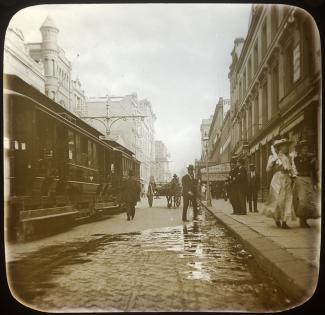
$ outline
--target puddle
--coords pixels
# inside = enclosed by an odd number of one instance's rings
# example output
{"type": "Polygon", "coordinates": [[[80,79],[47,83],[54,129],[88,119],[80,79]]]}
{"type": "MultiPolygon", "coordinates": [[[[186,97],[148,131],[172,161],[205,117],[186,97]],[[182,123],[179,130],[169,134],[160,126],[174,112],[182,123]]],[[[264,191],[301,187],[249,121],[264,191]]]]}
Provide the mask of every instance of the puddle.
{"type": "MultiPolygon", "coordinates": [[[[102,303],[109,296],[114,294],[114,288],[120,292],[127,292],[131,288],[142,293],[146,290],[152,293],[150,287],[154,285],[158,297],[161,293],[157,285],[163,281],[171,291],[177,283],[175,279],[182,282],[182,286],[207,286],[202,295],[212,294],[211,304],[224,299],[242,300],[251,303],[258,305],[257,309],[264,310],[280,309],[285,303],[286,297],[271,279],[265,277],[254,264],[251,256],[236,239],[232,237],[224,227],[216,223],[215,219],[208,211],[201,214],[201,221],[188,223],[180,226],[160,228],[131,233],[112,235],[94,234],[86,241],[70,242],[46,247],[19,260],[7,264],[12,288],[18,296],[29,303],[47,304],[50,299],[54,311],[60,311],[62,306],[74,308],[86,307],[83,303],[85,296],[87,301],[91,298],[94,305],[99,300],[97,307],[103,307],[102,303]],[[131,286],[142,287],[138,290],[131,286]]],[[[123,309],[123,295],[106,306],[123,309]]],[[[248,305],[241,309],[252,309],[252,304],[248,305]]],[[[164,303],[172,303],[168,299],[161,304],[163,311],[164,303]]]]}

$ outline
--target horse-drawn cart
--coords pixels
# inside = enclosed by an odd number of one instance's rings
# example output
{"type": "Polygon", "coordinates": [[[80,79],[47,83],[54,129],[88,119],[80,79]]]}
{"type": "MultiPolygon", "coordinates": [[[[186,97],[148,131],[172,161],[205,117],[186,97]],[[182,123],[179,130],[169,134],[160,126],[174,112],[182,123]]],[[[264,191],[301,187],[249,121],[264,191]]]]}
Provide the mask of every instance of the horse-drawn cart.
{"type": "Polygon", "coordinates": [[[167,207],[170,208],[173,206],[173,201],[174,203],[174,208],[179,207],[181,203],[181,186],[176,184],[172,182],[158,182],[151,188],[153,189],[149,189],[147,194],[149,206],[152,207],[154,196],[157,200],[160,197],[166,197],[167,203],[167,207]]]}

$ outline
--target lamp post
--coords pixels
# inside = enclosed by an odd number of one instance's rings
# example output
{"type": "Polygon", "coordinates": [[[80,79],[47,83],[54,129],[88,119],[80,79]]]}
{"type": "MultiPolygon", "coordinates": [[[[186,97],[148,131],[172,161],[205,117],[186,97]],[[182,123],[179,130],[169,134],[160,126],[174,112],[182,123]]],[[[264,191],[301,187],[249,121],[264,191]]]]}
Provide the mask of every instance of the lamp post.
{"type": "Polygon", "coordinates": [[[206,170],[207,182],[206,199],[206,205],[209,207],[213,206],[212,205],[210,189],[209,171],[209,166],[208,168],[209,163],[208,158],[209,158],[208,153],[208,140],[209,140],[208,136],[205,136],[204,138],[206,145],[206,170]]]}

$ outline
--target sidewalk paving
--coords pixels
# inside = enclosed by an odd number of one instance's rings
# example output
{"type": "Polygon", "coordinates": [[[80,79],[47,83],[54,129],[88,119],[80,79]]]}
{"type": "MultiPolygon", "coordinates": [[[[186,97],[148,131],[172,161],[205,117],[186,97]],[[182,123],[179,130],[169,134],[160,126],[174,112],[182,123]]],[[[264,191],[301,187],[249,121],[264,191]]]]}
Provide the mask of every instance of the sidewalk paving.
{"type": "MultiPolygon", "coordinates": [[[[259,213],[247,212],[247,215],[232,215],[233,210],[230,203],[222,199],[212,200],[212,207],[207,208],[240,239],[250,251],[262,269],[276,279],[293,297],[297,298],[302,302],[311,297],[315,290],[317,284],[320,250],[321,220],[309,220],[310,229],[304,229],[299,227],[299,219],[287,222],[291,229],[285,230],[276,227],[274,220],[264,216],[259,213]]],[[[258,203],[258,209],[262,209],[262,203],[258,203]]]]}

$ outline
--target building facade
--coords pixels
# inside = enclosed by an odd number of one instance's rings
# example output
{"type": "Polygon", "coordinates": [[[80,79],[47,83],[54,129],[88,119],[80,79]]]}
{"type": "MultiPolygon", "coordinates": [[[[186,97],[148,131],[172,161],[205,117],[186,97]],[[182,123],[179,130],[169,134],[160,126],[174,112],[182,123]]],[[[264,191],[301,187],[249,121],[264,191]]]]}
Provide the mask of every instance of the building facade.
{"type": "Polygon", "coordinates": [[[158,182],[165,182],[170,181],[172,176],[170,171],[169,168],[169,159],[168,161],[169,156],[167,148],[164,142],[160,140],[156,140],[155,143],[155,162],[154,160],[155,168],[155,172],[154,177],[157,183],[158,182]]]}
{"type": "Polygon", "coordinates": [[[204,161],[206,158],[206,140],[205,140],[208,136],[211,124],[213,119],[213,115],[211,115],[209,119],[202,119],[200,127],[201,139],[201,161],[204,161]]]}
{"type": "Polygon", "coordinates": [[[16,75],[35,88],[41,92],[45,94],[45,80],[43,62],[37,62],[30,56],[29,49],[28,45],[24,42],[24,36],[21,30],[12,27],[8,27],[6,34],[4,46],[4,73],[16,75]]]}
{"type": "Polygon", "coordinates": [[[128,95],[119,96],[87,97],[86,101],[88,112],[87,117],[111,117],[107,129],[104,123],[105,118],[93,119],[87,119],[85,120],[104,134],[109,133],[109,138],[117,142],[133,152],[136,158],[141,162],[140,169],[140,178],[144,189],[146,189],[151,176],[154,172],[152,162],[155,158],[154,151],[154,140],[155,132],[154,125],[156,117],[152,109],[151,103],[147,99],[139,100],[136,93],[128,95]],[[144,118],[131,118],[123,119],[124,116],[147,116],[144,118]]]}
{"type": "Polygon", "coordinates": [[[77,115],[85,115],[87,111],[85,99],[85,93],[79,79],[72,80],[72,65],[65,55],[65,51],[58,45],[58,38],[59,30],[50,16],[48,16],[40,27],[41,37],[41,42],[25,43],[23,33],[16,29],[9,27],[6,34],[4,60],[4,73],[13,74],[18,76],[22,79],[42,92],[65,108],[77,115]]]}
{"type": "Polygon", "coordinates": [[[220,156],[221,134],[223,126],[225,115],[229,110],[229,105],[230,101],[228,99],[224,99],[220,97],[215,109],[211,124],[208,135],[208,152],[209,156],[208,160],[216,164],[220,164],[220,156]]]}
{"type": "Polygon", "coordinates": [[[247,162],[253,162],[261,178],[261,184],[260,199],[265,199],[270,179],[270,175],[266,173],[266,163],[271,151],[271,146],[275,137],[286,137],[296,142],[300,138],[306,138],[312,142],[316,153],[319,147],[321,131],[321,73],[320,40],[318,30],[312,18],[304,11],[296,7],[280,5],[252,5],[249,30],[245,40],[239,39],[235,40],[229,74],[231,102],[230,114],[231,128],[231,153],[247,158],[247,162]]]}

